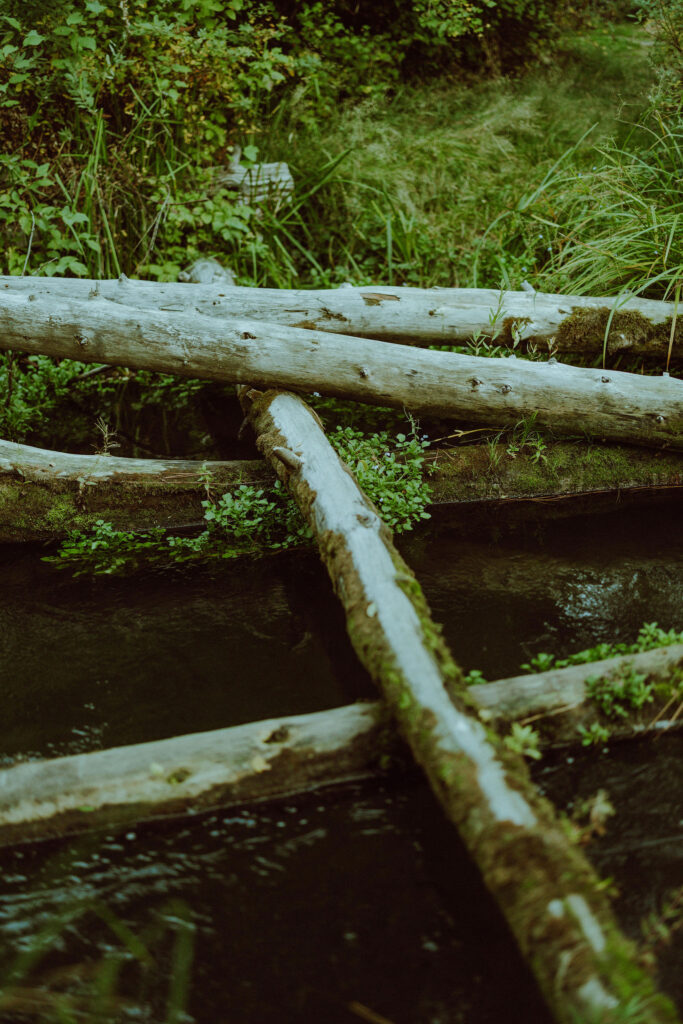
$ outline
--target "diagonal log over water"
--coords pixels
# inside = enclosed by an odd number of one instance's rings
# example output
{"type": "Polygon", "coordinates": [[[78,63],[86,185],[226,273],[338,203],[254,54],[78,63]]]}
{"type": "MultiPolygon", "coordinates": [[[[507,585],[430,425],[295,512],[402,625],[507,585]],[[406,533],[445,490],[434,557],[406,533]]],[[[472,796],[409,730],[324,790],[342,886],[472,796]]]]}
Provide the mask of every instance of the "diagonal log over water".
{"type": "Polygon", "coordinates": [[[513,359],[491,359],[418,349],[394,344],[248,320],[217,320],[197,314],[150,311],[117,305],[97,297],[84,301],[44,299],[6,291],[0,292],[0,349],[14,349],[89,362],[109,363],[187,376],[269,387],[276,386],[406,409],[419,414],[454,418],[504,427],[534,416],[536,426],[565,435],[587,434],[606,439],[683,450],[683,382],[671,377],[644,377],[622,372],[579,368],[556,362],[541,363],[513,359]]]}
{"type": "MultiPolygon", "coordinates": [[[[142,308],[194,312],[221,318],[250,318],[284,325],[385,340],[427,344],[457,344],[478,335],[492,337],[500,345],[533,344],[548,348],[549,338],[557,352],[601,353],[608,326],[607,352],[660,357],[668,352],[675,303],[631,297],[592,297],[484,289],[450,288],[427,289],[377,286],[320,290],[295,290],[149,282],[126,279],[100,281],[71,279],[0,276],[0,290],[48,297],[85,300],[95,288],[107,301],[142,308]]],[[[681,324],[675,329],[674,358],[681,357],[681,324]]]]}
{"type": "Polygon", "coordinates": [[[506,918],[558,1022],[598,1020],[606,1024],[620,1020],[629,1002],[641,1000],[643,1022],[676,1021],[674,1010],[630,960],[630,949],[618,930],[594,873],[580,853],[570,845],[552,810],[531,785],[524,764],[478,721],[459,672],[433,623],[419,585],[391,542],[389,531],[330,446],[313,413],[296,396],[273,392],[265,394],[244,389],[241,397],[257,434],[257,443],[297,501],[311,527],[346,615],[348,631],[355,649],[384,694],[388,706],[446,812],[455,825],[506,918]]]}

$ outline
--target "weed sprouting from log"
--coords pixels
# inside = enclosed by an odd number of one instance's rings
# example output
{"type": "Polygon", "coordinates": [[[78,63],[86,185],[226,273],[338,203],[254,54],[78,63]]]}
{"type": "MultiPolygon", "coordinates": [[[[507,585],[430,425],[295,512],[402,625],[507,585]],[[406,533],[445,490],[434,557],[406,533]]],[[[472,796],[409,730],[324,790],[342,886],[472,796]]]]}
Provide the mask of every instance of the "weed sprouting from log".
{"type": "Polygon", "coordinates": [[[618,643],[614,644],[602,643],[563,658],[557,658],[552,654],[544,652],[539,653],[528,662],[521,665],[522,670],[532,673],[536,673],[563,668],[571,665],[586,664],[621,655],[634,654],[664,646],[683,643],[683,632],[679,632],[674,629],[666,630],[659,627],[657,622],[644,624],[639,630],[636,641],[631,644],[618,643]]]}
{"type": "Polygon", "coordinates": [[[540,738],[539,733],[529,725],[524,725],[518,722],[513,722],[509,735],[505,737],[504,742],[508,748],[524,757],[535,760],[541,759],[542,755],[539,748],[540,738]]]}

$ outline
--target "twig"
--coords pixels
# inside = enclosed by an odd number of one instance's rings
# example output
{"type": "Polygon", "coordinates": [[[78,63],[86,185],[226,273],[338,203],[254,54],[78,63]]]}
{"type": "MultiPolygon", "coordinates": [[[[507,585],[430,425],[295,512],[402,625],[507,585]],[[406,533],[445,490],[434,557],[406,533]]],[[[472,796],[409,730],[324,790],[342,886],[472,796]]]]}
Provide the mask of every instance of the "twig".
{"type": "Polygon", "coordinates": [[[31,210],[32,226],[29,238],[26,256],[21,276],[25,276],[31,252],[32,244],[33,239],[35,230],[35,219],[33,211],[31,210]]]}

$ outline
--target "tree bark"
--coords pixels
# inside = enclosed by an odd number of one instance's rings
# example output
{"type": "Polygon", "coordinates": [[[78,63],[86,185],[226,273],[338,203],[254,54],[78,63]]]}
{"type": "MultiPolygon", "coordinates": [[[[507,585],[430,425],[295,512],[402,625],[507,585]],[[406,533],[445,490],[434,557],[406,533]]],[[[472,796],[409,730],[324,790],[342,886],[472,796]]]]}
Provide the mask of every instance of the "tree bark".
{"type": "Polygon", "coordinates": [[[348,631],[356,652],[382,690],[387,705],[446,812],[456,826],[517,939],[558,1022],[598,1018],[605,1023],[618,1020],[628,1001],[642,997],[647,1008],[643,1019],[654,1021],[676,1020],[671,1003],[655,993],[651,983],[630,960],[630,949],[618,930],[592,869],[575,849],[567,848],[567,839],[551,808],[532,787],[524,764],[477,720],[460,673],[441,639],[416,580],[392,544],[388,530],[329,445],[314,416],[296,396],[243,389],[243,400],[258,436],[257,443],[297,501],[315,535],[323,559],[345,611],[348,631]]]}
{"type": "Polygon", "coordinates": [[[92,362],[103,362],[177,374],[267,387],[277,386],[406,409],[416,413],[504,427],[533,419],[534,426],[564,435],[591,434],[599,438],[683,450],[683,383],[671,377],[643,377],[628,373],[578,368],[555,362],[542,363],[513,359],[491,359],[410,348],[393,344],[246,320],[216,321],[196,314],[153,312],[114,305],[98,297],[86,302],[25,297],[6,290],[0,294],[0,347],[92,362]]]}
{"type": "MultiPolygon", "coordinates": [[[[119,458],[114,456],[74,455],[0,441],[0,542],[47,541],[63,538],[71,530],[87,530],[100,518],[121,530],[139,532],[158,527],[173,531],[202,523],[205,472],[210,475],[212,492],[218,494],[242,484],[268,488],[274,482],[274,473],[265,461],[206,462],[119,458]]],[[[548,444],[543,460],[523,451],[510,456],[506,444],[468,446],[428,454],[431,465],[427,478],[431,494],[431,509],[446,505],[451,514],[480,515],[485,510],[523,514],[527,518],[547,518],[605,509],[616,504],[638,503],[683,492],[683,455],[662,452],[654,460],[646,451],[619,446],[588,446],[560,442],[548,444]]]]}
{"type": "MultiPolygon", "coordinates": [[[[288,290],[146,282],[126,279],[101,281],[7,276],[0,278],[0,293],[9,291],[63,300],[86,300],[93,291],[113,302],[141,308],[201,313],[212,317],[263,320],[283,326],[298,327],[388,341],[442,345],[459,344],[479,335],[493,338],[499,345],[535,345],[547,350],[550,338],[555,352],[601,353],[609,319],[608,352],[660,358],[668,352],[675,303],[629,297],[592,297],[478,289],[385,287],[377,286],[323,290],[288,290]]],[[[682,357],[683,316],[675,331],[673,358],[682,357]]]]}

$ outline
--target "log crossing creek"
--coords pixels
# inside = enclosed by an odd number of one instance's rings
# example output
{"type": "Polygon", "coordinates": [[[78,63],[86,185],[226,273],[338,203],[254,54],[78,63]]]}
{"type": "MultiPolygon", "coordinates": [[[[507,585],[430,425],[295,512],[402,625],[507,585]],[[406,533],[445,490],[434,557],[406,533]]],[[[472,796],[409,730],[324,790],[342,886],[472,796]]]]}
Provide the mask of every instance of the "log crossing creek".
{"type": "MultiPolygon", "coordinates": [[[[42,296],[6,288],[0,295],[3,348],[233,381],[268,476],[278,475],[309,525],[323,568],[306,549],[235,564],[230,572],[205,567],[119,580],[57,579],[28,541],[52,540],[49,495],[90,484],[134,526],[138,486],[198,490],[190,465],[120,466],[113,486],[100,462],[0,442],[0,494],[4,504],[0,622],[0,674],[6,705],[0,766],[0,938],[28,951],[43,919],[50,918],[63,955],[49,950],[36,984],[0,978],[0,1016],[56,1011],[61,992],[89,982],[71,975],[79,943],[103,950],[112,931],[153,979],[135,991],[121,987],[121,1008],[155,1014],[165,995],[150,946],[171,947],[176,978],[194,976],[188,1018],[201,1024],[222,1004],[239,1007],[240,1020],[439,1021],[503,1019],[614,1024],[635,1006],[642,1024],[677,1020],[674,1002],[683,1003],[665,952],[659,957],[659,991],[644,954],[635,949],[643,893],[664,914],[677,864],[675,799],[683,644],[522,677],[522,662],[544,649],[560,655],[601,642],[631,641],[644,621],[679,629],[683,576],[678,455],[683,448],[683,389],[676,377],[646,377],[522,360],[487,360],[415,349],[301,326],[278,326],[130,306],[102,297],[42,296]],[[433,525],[399,544],[330,444],[318,417],[299,395],[278,389],[297,381],[306,389],[429,413],[504,424],[533,409],[539,424],[569,435],[579,403],[601,439],[662,449],[659,483],[637,483],[637,464],[626,460],[634,494],[660,490],[661,502],[629,507],[611,501],[601,515],[506,520],[497,494],[492,516],[436,516],[433,525]],[[596,681],[629,677],[673,692],[581,753],[601,721],[590,696],[596,681]],[[604,881],[606,836],[617,851],[614,869],[633,898],[612,904],[604,881]],[[659,763],[669,799],[652,832],[640,819],[652,806],[659,763]],[[632,866],[654,848],[660,861],[648,882],[632,866]],[[44,506],[25,529],[16,513],[28,499],[44,506]],[[501,949],[505,968],[491,976],[490,944],[501,949]],[[452,975],[453,953],[466,949],[466,970],[452,975]],[[469,686],[463,672],[474,669],[493,682],[469,686]],[[574,827],[561,819],[553,802],[575,814],[574,827]],[[373,903],[367,886],[374,878],[384,898],[373,903]],[[155,902],[152,919],[143,912],[142,891],[155,902]],[[304,943],[284,938],[303,927],[310,935],[304,943]],[[532,721],[535,753],[522,750],[532,721]],[[392,988],[399,961],[413,965],[392,988]],[[619,390],[618,402],[603,397],[606,384],[619,390]],[[629,807],[612,807],[612,786],[629,807]],[[628,789],[634,770],[643,787],[628,789]]],[[[192,499],[169,505],[166,526],[191,514],[192,499]]]]}

